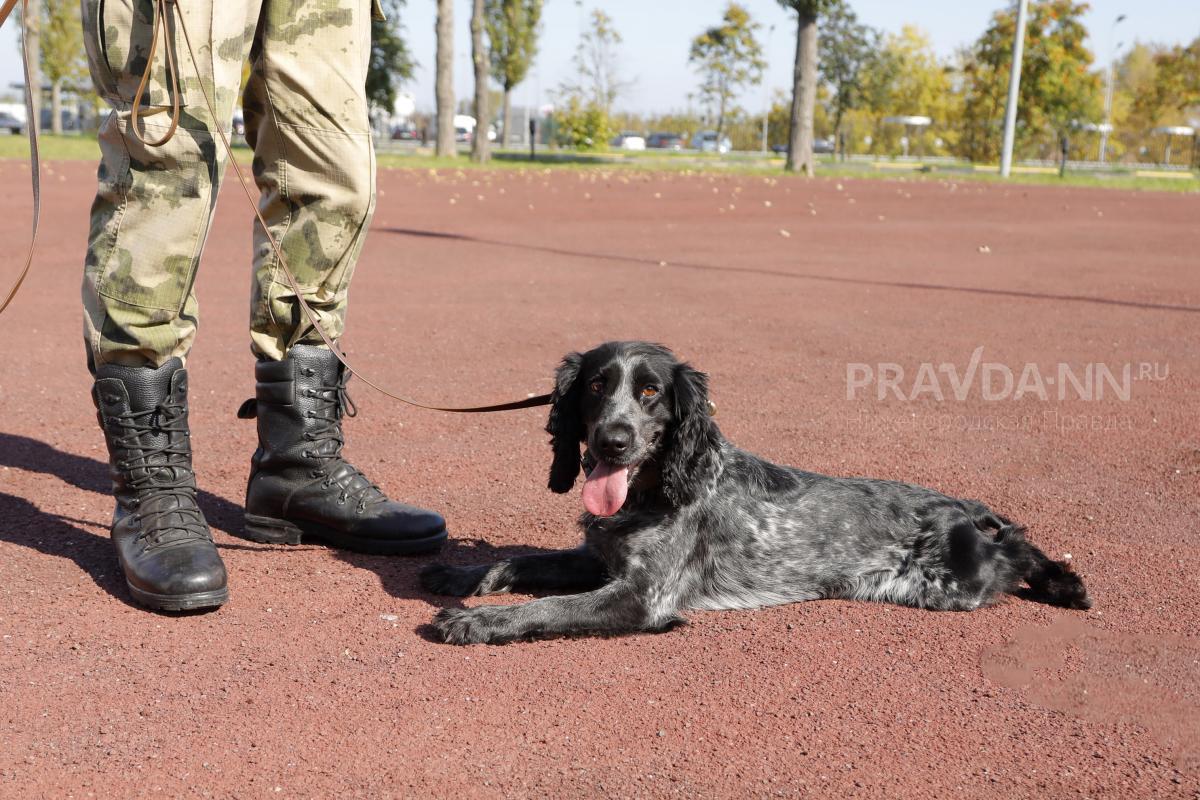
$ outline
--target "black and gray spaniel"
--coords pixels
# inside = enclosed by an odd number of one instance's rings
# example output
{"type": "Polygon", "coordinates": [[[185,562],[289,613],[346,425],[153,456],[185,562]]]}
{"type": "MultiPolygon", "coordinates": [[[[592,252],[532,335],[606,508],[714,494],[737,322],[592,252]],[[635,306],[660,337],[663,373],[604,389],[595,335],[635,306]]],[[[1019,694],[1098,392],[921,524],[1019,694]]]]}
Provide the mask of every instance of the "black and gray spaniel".
{"type": "Polygon", "coordinates": [[[568,354],[559,368],[548,424],[553,453],[548,487],[559,494],[571,490],[581,469],[587,472],[582,492],[584,544],[574,550],[510,558],[494,564],[468,567],[434,565],[421,572],[422,583],[431,592],[461,596],[509,592],[576,591],[516,605],[441,610],[433,623],[438,636],[451,643],[500,643],[529,637],[664,631],[682,622],[685,609],[744,609],[823,598],[877,600],[936,610],[972,610],[1018,591],[1031,599],[1068,608],[1087,609],[1091,604],[1082,581],[1067,564],[1051,560],[1025,538],[1024,530],[979,502],[953,498],[926,488],[892,481],[832,477],[775,465],[727,442],[711,417],[706,377],[657,344],[612,341],[583,354],[568,354]]]}

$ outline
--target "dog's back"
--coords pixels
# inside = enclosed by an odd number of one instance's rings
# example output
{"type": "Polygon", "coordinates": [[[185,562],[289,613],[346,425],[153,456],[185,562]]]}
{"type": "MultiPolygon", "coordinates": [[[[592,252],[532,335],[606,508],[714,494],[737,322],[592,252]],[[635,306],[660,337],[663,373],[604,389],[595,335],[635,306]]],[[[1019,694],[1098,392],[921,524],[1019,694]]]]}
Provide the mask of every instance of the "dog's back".
{"type": "Polygon", "coordinates": [[[1081,580],[1064,564],[1052,561],[1025,539],[1024,530],[976,501],[953,498],[924,487],[884,480],[832,477],[779,466],[726,444],[722,448],[722,468],[712,492],[689,514],[688,526],[697,531],[691,586],[685,604],[694,608],[747,608],[819,598],[878,600],[938,610],[969,610],[993,602],[1000,593],[1013,592],[1028,580],[1032,599],[1082,609],[1089,605],[1081,580]]]}

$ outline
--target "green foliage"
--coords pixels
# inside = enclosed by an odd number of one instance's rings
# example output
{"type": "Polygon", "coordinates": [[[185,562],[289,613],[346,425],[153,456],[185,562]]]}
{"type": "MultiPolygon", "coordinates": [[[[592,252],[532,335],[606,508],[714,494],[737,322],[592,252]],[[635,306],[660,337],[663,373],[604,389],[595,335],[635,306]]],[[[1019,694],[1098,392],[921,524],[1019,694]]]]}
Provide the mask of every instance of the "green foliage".
{"type": "MultiPolygon", "coordinates": [[[[1170,46],[1136,43],[1115,66],[1112,117],[1114,132],[1109,141],[1110,156],[1119,159],[1150,161],[1161,153],[1163,136],[1153,132],[1156,127],[1164,125],[1183,125],[1200,116],[1200,88],[1196,84],[1200,79],[1200,37],[1187,46],[1170,46]]],[[[1184,149],[1177,148],[1177,153],[1184,156],[1184,149]]]]}
{"type": "Polygon", "coordinates": [[[732,107],[733,100],[745,85],[759,83],[766,64],[762,56],[762,49],[753,32],[761,26],[753,21],[745,7],[731,1],[726,8],[720,25],[709,28],[694,39],[690,50],[689,61],[698,68],[702,76],[701,97],[711,108],[715,107],[716,130],[719,136],[724,133],[727,114],[738,111],[732,107]]]}
{"type": "Polygon", "coordinates": [[[829,13],[831,9],[844,4],[844,0],[778,0],[779,4],[786,9],[794,11],[803,18],[814,18],[829,13]]]}
{"type": "Polygon", "coordinates": [[[40,46],[41,68],[45,79],[51,83],[62,81],[73,89],[82,89],[89,85],[87,79],[88,71],[83,44],[80,3],[75,0],[43,0],[40,33],[40,46]]]}
{"type": "Polygon", "coordinates": [[[610,140],[616,135],[607,110],[595,102],[586,101],[578,95],[570,95],[551,115],[552,139],[558,146],[578,150],[597,151],[606,149],[610,140]]]}
{"type": "MultiPolygon", "coordinates": [[[[1081,19],[1088,6],[1073,0],[1036,0],[1030,4],[1018,108],[1017,152],[1049,159],[1057,150],[1059,136],[1076,124],[1100,121],[1102,96],[1099,76],[1090,71],[1093,56],[1083,43],[1087,33],[1081,19]]],[[[993,161],[998,158],[1015,26],[1015,11],[1007,9],[995,12],[990,25],[964,58],[965,93],[962,126],[962,152],[975,161],[993,161]]]]}
{"type": "Polygon", "coordinates": [[[543,0],[485,0],[485,24],[490,45],[492,77],[506,90],[510,90],[524,80],[536,54],[543,0]]]}
{"type": "Polygon", "coordinates": [[[1138,99],[1147,118],[1156,123],[1171,124],[1183,124],[1183,111],[1200,104],[1200,36],[1188,46],[1178,46],[1159,53],[1154,58],[1154,77],[1148,93],[1138,99]]]}
{"type": "Polygon", "coordinates": [[[858,21],[856,14],[844,3],[834,3],[825,14],[819,34],[820,42],[818,67],[821,79],[828,87],[830,92],[826,107],[833,120],[834,131],[840,131],[842,120],[847,111],[860,107],[863,101],[860,76],[864,69],[879,54],[881,38],[880,32],[858,21]]]}
{"type": "Polygon", "coordinates": [[[404,41],[399,18],[405,0],[384,0],[383,4],[387,20],[371,20],[371,47],[366,86],[367,99],[372,106],[391,113],[395,105],[398,88],[405,82],[411,79],[417,65],[404,41]]]}
{"type": "Polygon", "coordinates": [[[910,153],[925,155],[945,155],[951,152],[957,139],[958,121],[961,115],[959,97],[954,91],[951,69],[938,59],[926,34],[914,26],[905,26],[899,34],[890,34],[884,38],[882,44],[867,56],[859,70],[856,104],[846,114],[843,126],[848,152],[868,152],[884,155],[894,155],[902,150],[901,136],[910,135],[910,153]],[[902,125],[886,122],[887,117],[921,114],[934,120],[929,128],[907,131],[902,125]]]}

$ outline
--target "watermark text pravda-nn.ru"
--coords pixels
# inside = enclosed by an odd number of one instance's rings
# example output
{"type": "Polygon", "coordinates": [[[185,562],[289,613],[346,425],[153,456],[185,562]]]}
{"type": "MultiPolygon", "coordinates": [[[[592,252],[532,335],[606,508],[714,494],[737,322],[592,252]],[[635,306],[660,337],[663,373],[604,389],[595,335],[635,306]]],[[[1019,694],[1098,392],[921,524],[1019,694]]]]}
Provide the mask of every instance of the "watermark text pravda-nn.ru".
{"type": "MultiPolygon", "coordinates": [[[[976,347],[965,365],[923,362],[914,371],[894,362],[846,363],[846,399],[886,402],[964,402],[980,400],[991,403],[1025,401],[1019,408],[1013,404],[984,413],[943,412],[923,415],[911,414],[911,421],[879,420],[880,424],[935,430],[1030,430],[1050,428],[1060,431],[1133,430],[1148,421],[1133,413],[1094,413],[1080,410],[1078,404],[1106,401],[1128,402],[1132,399],[1135,385],[1141,382],[1165,382],[1170,376],[1169,364],[1153,361],[1058,363],[1048,367],[1031,361],[1017,366],[984,360],[984,346],[976,347]],[[1029,400],[1054,404],[1035,411],[1027,404],[1029,400]],[[1060,408],[1059,403],[1071,403],[1070,413],[1060,408]]],[[[852,421],[856,425],[871,424],[861,407],[852,421]]]]}
{"type": "Polygon", "coordinates": [[[1126,402],[1131,399],[1133,384],[1138,381],[1165,381],[1169,376],[1169,365],[1156,362],[1129,362],[1114,365],[1103,362],[1076,364],[1061,362],[1048,369],[1034,362],[1027,362],[1017,369],[1002,363],[983,361],[984,346],[979,346],[973,352],[964,370],[951,363],[923,363],[911,374],[899,364],[887,362],[872,364],[850,362],[846,366],[846,399],[853,400],[872,395],[878,400],[894,399],[905,401],[924,399],[965,401],[978,398],[987,401],[1020,400],[1027,397],[1045,402],[1075,400],[1088,402],[1103,400],[1107,396],[1126,402]]]}

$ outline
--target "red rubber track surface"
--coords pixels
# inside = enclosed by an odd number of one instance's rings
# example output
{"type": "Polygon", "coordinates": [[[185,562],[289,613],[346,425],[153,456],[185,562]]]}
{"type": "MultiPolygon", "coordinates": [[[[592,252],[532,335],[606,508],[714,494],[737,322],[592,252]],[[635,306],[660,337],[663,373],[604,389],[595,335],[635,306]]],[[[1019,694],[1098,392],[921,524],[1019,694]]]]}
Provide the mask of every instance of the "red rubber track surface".
{"type": "MultiPolygon", "coordinates": [[[[553,172],[381,172],[378,210],[351,295],[347,352],[370,377],[427,402],[477,404],[544,392],[562,354],[617,337],[660,340],[710,374],[722,429],[736,443],[778,461],[821,472],[908,480],[977,499],[1028,525],[1031,538],[1056,558],[1070,552],[1097,604],[1085,615],[1014,599],[968,615],[832,600],[747,612],[690,613],[690,625],[665,635],[458,648],[430,642],[421,629],[439,607],[459,602],[422,593],[415,574],[433,558],[390,558],[253,544],[236,536],[254,429],[234,413],[253,388],[247,337],[249,215],[235,186],[226,185],[198,283],[203,330],[191,358],[192,424],[202,501],[231,574],[231,603],[213,614],[157,615],[132,606],[106,535],[111,503],[80,336],[79,283],[95,169],[86,163],[46,165],[45,238],[34,273],[0,330],[0,796],[825,797],[1197,797],[1200,778],[1200,670],[1198,361],[1200,357],[1200,196],[992,184],[553,172]],[[941,401],[929,390],[910,400],[921,363],[966,368],[978,347],[981,361],[1055,377],[1059,366],[1135,371],[1128,391],[1085,400],[1073,389],[987,401],[978,377],[960,402],[940,371],[941,401]],[[870,384],[848,399],[848,364],[901,366],[903,400],[870,384]]],[[[454,537],[440,557],[459,564],[576,543],[580,496],[548,493],[544,410],[458,417],[399,407],[359,386],[348,454],[393,496],[444,511],[454,537]]],[[[26,167],[1,162],[0,234],[14,256],[27,226],[26,167]]]]}

